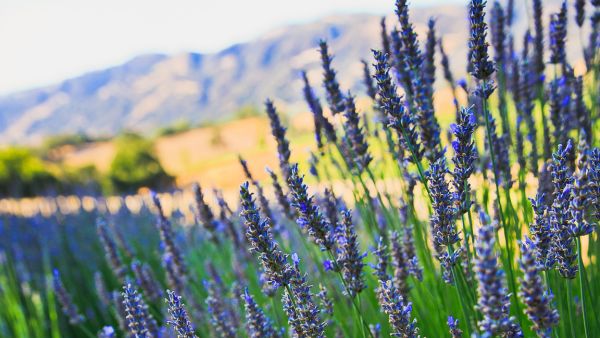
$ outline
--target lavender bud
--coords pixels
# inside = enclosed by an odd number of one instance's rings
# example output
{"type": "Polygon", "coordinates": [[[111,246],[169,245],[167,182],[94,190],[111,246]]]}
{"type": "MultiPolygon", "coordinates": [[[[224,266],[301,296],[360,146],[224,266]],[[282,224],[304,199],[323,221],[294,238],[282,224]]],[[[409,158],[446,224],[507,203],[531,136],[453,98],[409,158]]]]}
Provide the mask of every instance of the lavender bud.
{"type": "Polygon", "coordinates": [[[328,53],[328,46],[326,41],[321,40],[319,43],[323,72],[323,83],[327,96],[327,101],[332,114],[335,115],[344,111],[344,102],[343,104],[344,97],[339,87],[339,84],[336,78],[336,71],[332,67],[333,56],[328,53]]]}
{"type": "Polygon", "coordinates": [[[525,242],[521,244],[521,251],[522,255],[519,263],[524,276],[520,279],[520,292],[519,294],[526,306],[524,312],[533,324],[532,329],[541,337],[550,337],[552,327],[557,325],[559,321],[559,314],[552,306],[553,294],[547,290],[541,277],[540,272],[534,258],[536,250],[535,245],[529,238],[525,238],[525,242]]]}
{"type": "Polygon", "coordinates": [[[178,338],[198,338],[195,334],[187,312],[183,303],[180,296],[176,294],[173,291],[167,290],[167,298],[165,299],[168,305],[169,320],[167,320],[167,324],[169,325],[177,332],[178,338]]]}
{"type": "Polygon", "coordinates": [[[483,314],[483,319],[478,322],[480,330],[489,335],[505,335],[509,337],[521,337],[523,336],[520,328],[513,317],[509,317],[510,297],[505,286],[504,273],[498,266],[496,253],[494,252],[495,238],[495,233],[494,226],[487,221],[488,219],[487,215],[482,215],[482,226],[479,231],[479,235],[475,244],[476,250],[476,254],[474,260],[476,275],[478,282],[478,301],[476,308],[483,314]]]}
{"type": "Polygon", "coordinates": [[[282,124],[280,120],[279,116],[274,106],[272,101],[268,100],[265,103],[266,111],[270,121],[272,133],[277,143],[277,148],[281,172],[286,181],[289,179],[289,165],[290,153],[289,142],[286,137],[286,128],[282,124]]]}
{"type": "Polygon", "coordinates": [[[61,305],[63,313],[68,317],[70,324],[75,325],[81,324],[85,319],[79,312],[78,308],[73,301],[70,294],[68,293],[63,284],[60,277],[59,271],[55,269],[53,272],[53,287],[56,298],[61,305]]]}
{"type": "Polygon", "coordinates": [[[337,246],[337,252],[336,263],[341,269],[342,275],[345,282],[346,290],[351,298],[353,298],[366,288],[363,276],[363,259],[366,254],[361,254],[356,234],[352,220],[350,211],[346,210],[341,212],[341,221],[339,224],[339,231],[336,238],[337,246]]]}
{"type": "Polygon", "coordinates": [[[312,237],[316,244],[320,246],[322,250],[331,250],[333,247],[333,238],[330,224],[325,220],[314,202],[314,196],[308,196],[308,189],[303,180],[303,176],[299,176],[298,164],[291,165],[290,176],[288,183],[292,197],[292,205],[296,208],[298,215],[297,223],[303,228],[307,228],[309,235],[312,237]]]}
{"type": "Polygon", "coordinates": [[[404,299],[400,293],[390,280],[386,281],[380,281],[381,296],[379,301],[382,309],[388,316],[392,332],[391,335],[409,338],[418,337],[418,329],[416,326],[416,319],[411,321],[412,304],[404,299]]]}

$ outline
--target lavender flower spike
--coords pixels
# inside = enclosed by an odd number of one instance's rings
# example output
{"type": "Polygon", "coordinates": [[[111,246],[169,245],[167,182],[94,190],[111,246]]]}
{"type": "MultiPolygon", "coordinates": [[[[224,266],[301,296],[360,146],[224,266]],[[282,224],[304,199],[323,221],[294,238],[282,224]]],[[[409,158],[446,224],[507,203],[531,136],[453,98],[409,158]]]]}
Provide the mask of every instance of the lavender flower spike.
{"type": "Polygon", "coordinates": [[[119,254],[118,249],[111,232],[106,223],[102,219],[98,219],[96,223],[97,225],[97,232],[105,252],[105,256],[111,268],[117,277],[122,281],[125,276],[127,272],[125,267],[119,254]]]}
{"type": "Polygon", "coordinates": [[[286,128],[282,124],[278,114],[271,100],[267,100],[265,103],[267,115],[268,115],[270,122],[272,133],[277,143],[277,148],[281,172],[286,182],[289,178],[289,161],[291,152],[290,151],[289,142],[286,137],[286,128]]]}
{"type": "Polygon", "coordinates": [[[550,52],[551,50],[550,61],[551,64],[563,64],[566,60],[566,46],[565,46],[567,34],[567,6],[566,1],[563,1],[560,11],[557,13],[553,13],[550,18],[550,52]]]}
{"type": "Polygon", "coordinates": [[[416,319],[411,321],[412,304],[410,302],[406,302],[397,289],[390,280],[386,281],[380,281],[380,290],[381,290],[379,302],[382,309],[388,316],[392,332],[391,335],[394,336],[409,338],[418,337],[418,329],[416,326],[416,319]]]}
{"type": "Polygon", "coordinates": [[[336,73],[332,66],[333,56],[329,54],[327,42],[323,40],[319,41],[320,52],[323,70],[323,85],[327,95],[326,97],[332,114],[335,115],[344,111],[344,97],[340,89],[339,83],[336,78],[336,73]]]}
{"type": "Polygon", "coordinates": [[[303,180],[303,176],[299,176],[298,164],[291,165],[290,178],[288,182],[292,197],[292,204],[296,209],[299,215],[297,222],[302,228],[306,227],[310,236],[312,237],[316,244],[320,246],[322,250],[331,250],[334,243],[332,233],[331,226],[322,215],[314,201],[314,196],[308,196],[308,189],[303,180]]]}
{"type": "Polygon", "coordinates": [[[490,61],[488,51],[489,44],[486,40],[487,32],[487,25],[485,21],[485,12],[486,0],[471,0],[469,7],[469,11],[471,27],[469,45],[471,58],[470,62],[472,66],[471,74],[478,80],[488,80],[495,70],[493,62],[490,61]]]}
{"type": "Polygon", "coordinates": [[[454,199],[449,189],[449,185],[445,179],[448,170],[445,159],[446,158],[442,157],[431,165],[426,175],[428,179],[429,187],[432,200],[432,206],[433,212],[430,221],[432,229],[433,238],[436,245],[443,246],[451,246],[460,240],[455,225],[456,211],[454,207],[454,199]]]}
{"type": "Polygon", "coordinates": [[[354,161],[358,168],[359,172],[364,171],[372,160],[370,153],[369,155],[367,138],[363,129],[360,125],[360,118],[357,112],[353,96],[349,92],[345,100],[345,109],[344,114],[345,118],[344,126],[344,130],[353,152],[354,161]]]}
{"type": "Polygon", "coordinates": [[[171,259],[176,273],[183,278],[187,275],[187,269],[179,247],[175,243],[174,239],[175,235],[171,224],[164,214],[163,208],[157,195],[158,194],[152,193],[152,198],[155,206],[158,212],[157,223],[157,227],[160,233],[161,240],[165,248],[165,252],[171,259]]]}
{"type": "Polygon", "coordinates": [[[177,333],[178,338],[198,338],[195,334],[187,312],[183,303],[180,296],[174,293],[173,291],[167,290],[167,296],[166,301],[168,305],[169,320],[167,320],[167,324],[171,326],[177,333]]]}
{"type": "Polygon", "coordinates": [[[366,255],[360,253],[357,239],[357,235],[354,228],[350,211],[346,210],[341,212],[341,220],[338,226],[337,245],[337,251],[336,264],[340,267],[349,296],[353,298],[366,288],[363,276],[363,259],[366,255]]]}
{"type": "Polygon", "coordinates": [[[478,322],[481,331],[490,336],[497,335],[501,335],[509,337],[521,337],[523,336],[520,328],[513,317],[509,317],[510,297],[505,286],[504,273],[498,266],[496,253],[494,252],[495,238],[495,233],[494,226],[488,221],[489,219],[483,212],[480,216],[483,224],[479,231],[479,235],[475,244],[476,250],[476,254],[474,260],[476,275],[478,282],[478,303],[475,307],[483,314],[483,319],[478,322]]]}
{"type": "Polygon", "coordinates": [[[473,138],[473,134],[477,126],[475,117],[472,112],[472,108],[461,108],[457,117],[457,123],[450,126],[450,129],[455,138],[452,142],[452,146],[454,153],[452,160],[454,164],[453,179],[453,185],[457,196],[456,200],[457,210],[457,216],[461,215],[467,212],[471,207],[467,200],[471,193],[471,189],[468,180],[474,170],[474,163],[477,157],[477,152],[473,138]]]}
{"type": "Polygon", "coordinates": [[[374,64],[375,70],[374,77],[377,83],[378,92],[380,99],[380,104],[386,116],[389,117],[390,126],[395,129],[399,139],[402,143],[404,150],[410,150],[413,156],[412,160],[420,161],[423,154],[423,150],[419,143],[413,116],[408,112],[399,96],[398,96],[396,87],[389,74],[390,68],[386,55],[379,51],[373,51],[376,63],[374,64]]]}
{"type": "Polygon", "coordinates": [[[217,241],[216,233],[217,223],[215,220],[214,215],[210,207],[206,204],[203,193],[201,187],[198,183],[194,183],[192,189],[193,189],[196,205],[196,211],[198,220],[200,221],[205,229],[208,230],[211,235],[217,241]]]}
{"type": "Polygon", "coordinates": [[[462,338],[462,332],[458,326],[459,321],[452,316],[448,316],[447,323],[452,338],[462,338]]]}
{"type": "Polygon", "coordinates": [[[208,293],[205,302],[206,302],[209,319],[211,325],[218,337],[227,338],[232,338],[236,337],[236,328],[233,317],[221,294],[221,290],[212,282],[204,281],[204,286],[208,293]]]}
{"type": "Polygon", "coordinates": [[[268,317],[266,317],[263,311],[255,301],[248,291],[248,289],[246,289],[243,296],[246,315],[246,330],[249,338],[271,338],[280,337],[280,334],[274,329],[272,324],[268,317]]]}
{"type": "Polygon", "coordinates": [[[59,271],[55,269],[53,272],[53,286],[54,292],[58,301],[61,305],[63,313],[69,318],[69,324],[76,325],[81,323],[86,319],[80,314],[76,305],[74,304],[70,294],[68,293],[63,284],[60,277],[59,271]]]}
{"type": "Polygon", "coordinates": [[[288,285],[291,277],[287,261],[287,257],[279,248],[278,244],[273,239],[271,231],[270,219],[265,219],[261,220],[259,211],[256,206],[252,195],[248,189],[249,184],[246,182],[240,186],[241,210],[240,216],[244,219],[246,226],[246,237],[250,244],[252,251],[259,255],[259,258],[271,285],[288,285]]]}
{"type": "Polygon", "coordinates": [[[535,252],[535,245],[529,238],[525,238],[525,241],[521,245],[522,256],[520,260],[520,267],[524,274],[520,281],[521,282],[519,294],[526,306],[524,311],[533,324],[533,330],[541,337],[550,337],[552,327],[557,325],[560,317],[557,310],[553,309],[552,304],[553,294],[547,290],[541,277],[540,272],[534,258],[535,252]]]}
{"type": "Polygon", "coordinates": [[[535,199],[530,199],[531,204],[534,211],[534,222],[529,226],[529,230],[531,238],[530,240],[533,244],[532,249],[536,264],[540,270],[547,270],[552,268],[555,262],[552,250],[552,239],[553,235],[550,225],[550,217],[547,206],[544,201],[544,194],[538,193],[535,199]]]}
{"type": "Polygon", "coordinates": [[[568,162],[569,155],[572,149],[572,144],[570,139],[566,146],[559,145],[557,152],[553,154],[552,171],[552,179],[554,186],[554,200],[551,207],[550,220],[553,237],[553,253],[557,262],[557,267],[561,276],[571,279],[575,278],[578,270],[577,261],[577,254],[575,251],[574,239],[569,227],[570,217],[568,211],[570,203],[571,191],[571,185],[573,178],[568,162]]]}
{"type": "Polygon", "coordinates": [[[149,313],[147,306],[138,291],[129,283],[123,286],[122,298],[125,311],[128,328],[128,332],[135,337],[151,337],[156,336],[157,330],[156,323],[149,313]]]}

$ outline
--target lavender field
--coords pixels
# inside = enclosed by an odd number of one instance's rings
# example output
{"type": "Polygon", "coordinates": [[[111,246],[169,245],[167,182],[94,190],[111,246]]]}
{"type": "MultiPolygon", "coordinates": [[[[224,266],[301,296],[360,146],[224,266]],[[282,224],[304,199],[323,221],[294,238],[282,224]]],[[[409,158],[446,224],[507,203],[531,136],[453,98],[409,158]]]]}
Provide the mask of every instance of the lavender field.
{"type": "Polygon", "coordinates": [[[565,0],[559,8],[546,8],[543,0],[528,1],[528,31],[515,30],[513,0],[489,3],[484,0],[470,0],[463,23],[469,30],[466,79],[452,73],[453,59],[444,52],[444,36],[431,18],[426,34],[417,35],[407,0],[397,0],[389,5],[397,18],[381,20],[381,40],[365,60],[362,92],[350,92],[339,82],[334,51],[325,39],[313,47],[322,64],[322,83],[312,83],[303,71],[303,94],[314,119],[314,136],[307,162],[295,163],[293,154],[307,151],[295,145],[275,98],[266,98],[263,110],[270,122],[271,138],[277,143],[277,168],[265,168],[270,179],[256,180],[256,158],[244,154],[238,160],[246,178],[234,193],[215,189],[206,181],[185,190],[115,198],[120,202],[116,208],[103,199],[75,199],[76,208],[48,207],[49,212],[19,215],[4,207],[0,222],[0,337],[393,337],[600,337],[600,120],[600,0],[565,0]],[[452,88],[453,123],[446,129],[434,107],[434,93],[440,86],[452,88]],[[358,109],[358,97],[369,99],[368,109],[358,109]],[[318,97],[318,86],[323,87],[326,97],[318,97]],[[567,39],[576,29],[579,39],[567,39]],[[582,55],[576,60],[566,55],[582,55]]]}

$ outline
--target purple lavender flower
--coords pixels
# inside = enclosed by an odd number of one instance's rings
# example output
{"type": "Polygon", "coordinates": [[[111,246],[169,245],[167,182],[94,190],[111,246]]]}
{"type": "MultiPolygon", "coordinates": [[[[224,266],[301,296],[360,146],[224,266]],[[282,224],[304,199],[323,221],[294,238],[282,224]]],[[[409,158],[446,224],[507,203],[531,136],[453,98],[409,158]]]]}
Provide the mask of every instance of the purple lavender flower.
{"type": "Polygon", "coordinates": [[[491,12],[491,22],[490,26],[492,45],[494,49],[494,61],[500,68],[504,67],[506,59],[505,47],[506,41],[506,19],[504,10],[502,6],[498,1],[494,1],[491,12]]]}
{"type": "Polygon", "coordinates": [[[291,209],[290,201],[284,192],[282,187],[279,182],[277,174],[267,167],[266,170],[270,177],[271,177],[274,193],[283,213],[289,218],[293,218],[294,215],[291,209]]]}
{"type": "Polygon", "coordinates": [[[388,316],[390,325],[391,326],[392,336],[404,337],[409,338],[418,337],[418,329],[416,326],[416,319],[411,320],[412,304],[404,299],[398,290],[390,280],[386,281],[379,280],[381,293],[379,301],[382,309],[388,316]]]}
{"type": "Polygon", "coordinates": [[[360,118],[356,110],[356,107],[354,102],[354,98],[349,92],[344,101],[345,105],[344,115],[345,119],[344,124],[344,130],[353,153],[352,157],[359,171],[360,172],[364,171],[372,160],[372,158],[368,150],[368,144],[364,130],[360,125],[360,118]]]}
{"type": "Polygon", "coordinates": [[[158,212],[157,221],[157,225],[166,255],[170,257],[174,271],[181,278],[185,279],[187,273],[187,269],[179,247],[175,244],[174,237],[174,232],[171,224],[164,214],[163,209],[157,194],[152,193],[152,198],[155,206],[158,212]]]}
{"type": "Polygon", "coordinates": [[[71,295],[67,291],[64,286],[60,277],[59,271],[55,269],[53,272],[53,287],[56,298],[61,305],[62,310],[64,314],[68,317],[70,324],[75,325],[81,324],[85,319],[79,312],[78,308],[73,301],[71,295]]]}
{"type": "Polygon", "coordinates": [[[214,240],[217,240],[216,231],[217,227],[217,223],[215,220],[214,215],[211,209],[205,201],[203,193],[201,187],[198,183],[194,183],[192,187],[195,199],[196,205],[196,216],[198,220],[203,226],[211,235],[214,240]]]}
{"type": "Polygon", "coordinates": [[[448,316],[447,323],[449,329],[450,335],[451,333],[452,338],[462,338],[462,332],[459,327],[459,321],[452,316],[448,316]]]}
{"type": "Polygon", "coordinates": [[[377,243],[377,247],[371,250],[376,259],[376,263],[372,268],[377,279],[381,281],[385,281],[390,280],[390,276],[387,272],[387,268],[389,264],[389,254],[386,246],[382,238],[380,238],[377,243]]]}
{"type": "Polygon", "coordinates": [[[104,326],[98,333],[98,338],[115,338],[116,336],[115,329],[111,326],[104,326]]]}
{"type": "Polygon", "coordinates": [[[286,182],[289,178],[289,165],[290,153],[289,142],[286,137],[286,128],[282,124],[279,117],[274,105],[272,101],[268,100],[265,103],[266,111],[270,121],[272,133],[277,143],[277,148],[281,172],[286,182]]]}
{"type": "Polygon", "coordinates": [[[586,170],[581,171],[575,176],[574,181],[571,187],[571,197],[568,211],[570,214],[570,218],[568,219],[570,232],[573,237],[582,237],[591,234],[594,230],[594,224],[589,223],[586,217],[586,211],[589,206],[589,202],[586,188],[587,174],[586,170]]]}
{"type": "Polygon", "coordinates": [[[575,0],[574,6],[575,8],[575,13],[576,11],[575,17],[577,25],[581,28],[583,26],[585,19],[585,7],[586,1],[584,0],[575,0]]]}
{"type": "Polygon", "coordinates": [[[246,312],[246,329],[247,333],[250,338],[273,338],[282,336],[273,327],[271,320],[265,315],[263,311],[248,291],[248,289],[246,289],[243,296],[245,312],[246,312]]]}
{"type": "Polygon", "coordinates": [[[574,86],[575,102],[574,106],[575,114],[577,118],[578,124],[578,129],[583,130],[583,134],[585,137],[585,141],[589,143],[592,141],[591,137],[593,136],[590,112],[585,103],[584,96],[584,81],[583,76],[579,76],[575,79],[574,86]]]}
{"type": "Polygon", "coordinates": [[[146,305],[141,295],[130,283],[126,283],[123,287],[122,297],[123,295],[123,304],[125,311],[128,328],[128,331],[132,336],[141,338],[146,337],[153,337],[157,336],[158,328],[155,321],[150,314],[146,305]]]}
{"type": "Polygon", "coordinates": [[[297,223],[301,227],[307,229],[310,236],[312,237],[316,244],[320,246],[322,250],[332,250],[334,241],[333,240],[331,225],[325,220],[314,201],[314,196],[308,196],[308,189],[303,180],[304,176],[300,176],[298,170],[298,164],[291,165],[290,176],[288,183],[292,197],[292,205],[296,208],[298,215],[297,223]]]}
{"type": "Polygon", "coordinates": [[[560,12],[551,14],[550,19],[549,33],[550,39],[550,64],[563,64],[566,60],[566,46],[565,46],[567,34],[567,6],[566,1],[563,1],[560,12]]]}
{"type": "Polygon", "coordinates": [[[577,256],[574,247],[574,240],[569,226],[570,216],[568,210],[570,204],[571,186],[573,180],[571,171],[568,165],[568,158],[572,148],[572,143],[569,141],[566,146],[559,145],[557,152],[553,154],[552,175],[554,186],[554,200],[551,207],[550,218],[551,227],[553,234],[553,250],[557,263],[557,267],[561,276],[571,279],[575,278],[578,269],[576,260],[577,256]]]}
{"type": "Polygon", "coordinates": [[[406,224],[403,229],[402,236],[402,248],[403,252],[407,265],[408,269],[408,273],[421,282],[423,278],[423,270],[419,263],[414,244],[414,235],[413,233],[414,229],[412,225],[406,224]]]}
{"type": "Polygon", "coordinates": [[[429,188],[432,199],[432,207],[433,211],[430,220],[434,242],[440,246],[451,246],[460,241],[455,225],[456,213],[453,196],[449,189],[449,185],[445,179],[445,175],[448,173],[445,158],[443,157],[431,165],[426,175],[428,180],[429,188]]]}
{"type": "Polygon", "coordinates": [[[104,306],[108,307],[111,303],[110,293],[109,292],[100,271],[96,271],[94,274],[94,285],[99,299],[104,306]]]}
{"type": "Polygon", "coordinates": [[[288,292],[287,288],[284,293],[284,303],[286,303],[286,297],[292,304],[293,309],[288,308],[286,311],[290,320],[297,320],[299,325],[291,325],[292,327],[296,326],[295,331],[299,329],[301,333],[299,337],[311,337],[320,338],[325,337],[325,329],[326,323],[322,321],[319,314],[321,312],[314,301],[310,290],[310,286],[307,281],[305,276],[300,272],[299,265],[299,260],[297,254],[292,254],[293,265],[292,269],[293,277],[290,284],[291,296],[288,292]]]}
{"type": "Polygon", "coordinates": [[[322,107],[317,96],[316,96],[310,83],[307,74],[303,71],[301,74],[304,82],[303,93],[306,101],[313,115],[315,128],[315,136],[318,148],[322,148],[322,133],[324,132],[328,140],[333,143],[336,143],[337,137],[335,129],[331,122],[324,116],[322,107]]]}
{"type": "Polygon", "coordinates": [[[374,51],[374,56],[376,61],[374,77],[377,83],[378,88],[378,92],[383,110],[390,120],[390,126],[396,130],[398,137],[401,141],[404,148],[411,151],[416,161],[420,161],[423,153],[419,143],[415,128],[415,123],[412,116],[406,109],[400,98],[396,92],[396,88],[389,74],[389,67],[387,61],[387,56],[379,51],[374,51]]]}
{"type": "Polygon", "coordinates": [[[544,202],[544,193],[538,193],[535,199],[530,199],[531,204],[534,211],[534,221],[529,225],[529,230],[531,238],[530,240],[533,244],[532,249],[536,264],[540,270],[547,270],[552,268],[555,262],[552,249],[552,239],[553,235],[551,230],[548,209],[544,202]]]}
{"type": "Polygon", "coordinates": [[[485,12],[486,0],[471,0],[469,7],[470,23],[470,37],[469,46],[471,55],[470,62],[472,65],[472,69],[471,73],[477,80],[488,80],[494,72],[494,64],[489,60],[488,49],[489,45],[486,40],[487,30],[487,25],[485,22],[485,12]]]}
{"type": "Polygon", "coordinates": [[[403,250],[400,237],[397,231],[391,231],[390,234],[389,239],[391,246],[391,263],[393,270],[393,281],[394,285],[398,290],[401,295],[406,298],[410,290],[410,286],[408,284],[408,279],[409,275],[407,258],[403,250]]]}
{"type": "Polygon", "coordinates": [[[365,282],[363,276],[363,259],[366,254],[361,254],[350,211],[346,210],[341,212],[341,220],[338,226],[339,228],[336,238],[337,245],[336,246],[337,250],[336,263],[340,268],[345,284],[347,292],[352,299],[366,288],[365,282]]]}
{"type": "Polygon", "coordinates": [[[321,59],[323,71],[323,83],[327,96],[326,96],[329,107],[333,115],[343,112],[344,108],[344,97],[340,89],[339,84],[336,78],[336,71],[332,67],[333,56],[329,54],[327,42],[323,40],[319,41],[321,59]]]}
{"type": "Polygon", "coordinates": [[[542,80],[545,68],[544,51],[544,32],[543,13],[543,9],[542,0],[533,0],[533,8],[534,30],[535,32],[533,45],[534,45],[533,65],[536,83],[542,84],[544,80],[542,80]]]}
{"type": "Polygon", "coordinates": [[[387,55],[391,55],[391,45],[389,39],[390,38],[387,31],[386,22],[386,18],[382,17],[380,21],[380,32],[382,48],[383,52],[387,55]]]}
{"type": "Polygon", "coordinates": [[[587,186],[587,190],[589,193],[589,198],[592,205],[592,211],[594,216],[597,221],[600,221],[600,148],[595,148],[590,151],[589,159],[588,157],[589,165],[589,178],[587,186]]]}
{"type": "Polygon", "coordinates": [[[520,328],[513,317],[509,317],[510,299],[508,291],[505,286],[504,273],[498,266],[497,261],[497,257],[494,251],[495,239],[495,233],[494,226],[487,221],[488,219],[487,215],[482,215],[481,219],[483,223],[479,231],[479,235],[475,244],[476,250],[476,254],[474,260],[476,275],[478,282],[478,303],[475,307],[483,314],[483,319],[478,322],[481,331],[488,335],[501,335],[509,337],[521,337],[523,336],[520,328]]]}
{"type": "Polygon", "coordinates": [[[260,183],[256,180],[254,178],[250,171],[246,160],[242,156],[238,156],[239,161],[247,178],[253,184],[255,188],[257,193],[258,199],[263,217],[270,219],[275,229],[276,227],[275,222],[275,218],[271,210],[269,202],[265,195],[262,187],[260,183]]]}
{"type": "Polygon", "coordinates": [[[453,183],[454,189],[457,195],[456,203],[457,216],[465,213],[471,208],[467,200],[471,193],[471,189],[468,180],[474,170],[474,163],[477,157],[475,145],[473,138],[473,134],[477,126],[476,121],[471,108],[462,108],[458,115],[457,123],[450,126],[450,129],[455,138],[452,142],[452,146],[454,153],[452,160],[454,164],[453,179],[453,183]]]}
{"type": "Polygon", "coordinates": [[[553,294],[547,290],[541,277],[535,257],[537,251],[533,242],[526,237],[525,240],[521,245],[521,251],[522,255],[519,263],[524,276],[520,279],[520,292],[519,294],[526,306],[524,311],[533,324],[532,329],[541,337],[550,337],[552,327],[557,325],[559,321],[559,314],[552,306],[553,294]]]}
{"type": "Polygon", "coordinates": [[[366,89],[367,95],[373,100],[377,99],[376,98],[377,90],[375,85],[373,79],[372,75],[370,71],[369,64],[366,60],[361,60],[361,62],[363,66],[363,82],[366,89]]]}
{"type": "Polygon", "coordinates": [[[327,291],[327,289],[322,285],[324,284],[319,284],[319,291],[316,295],[320,300],[320,301],[322,308],[322,314],[326,316],[333,316],[334,306],[333,302],[327,291]]]}
{"type": "Polygon", "coordinates": [[[429,88],[433,88],[435,80],[436,69],[435,62],[436,37],[435,24],[436,22],[434,18],[430,18],[428,21],[428,28],[426,40],[424,57],[423,74],[423,79],[429,88]]]}
{"type": "Polygon", "coordinates": [[[106,223],[101,219],[96,220],[97,228],[97,232],[105,252],[105,256],[111,268],[119,280],[124,280],[127,270],[123,264],[121,257],[120,257],[118,249],[111,232],[106,223]]]}
{"type": "Polygon", "coordinates": [[[225,301],[220,293],[220,290],[216,287],[214,283],[208,281],[204,281],[204,288],[207,290],[208,294],[205,300],[210,323],[217,336],[224,338],[231,338],[236,337],[236,326],[229,308],[226,306],[225,301]]]}
{"type": "Polygon", "coordinates": [[[153,300],[161,299],[162,295],[161,287],[156,280],[151,270],[147,264],[143,264],[136,260],[131,263],[131,269],[134,273],[137,283],[141,288],[148,299],[153,300]]]}
{"type": "Polygon", "coordinates": [[[194,332],[194,329],[190,320],[187,312],[180,296],[176,294],[172,290],[167,290],[167,298],[165,299],[168,305],[169,320],[167,320],[167,324],[171,326],[177,333],[179,338],[197,338],[194,332]]]}
{"type": "Polygon", "coordinates": [[[162,263],[166,273],[167,281],[168,286],[179,294],[184,292],[185,277],[179,273],[175,265],[174,260],[170,254],[164,253],[162,259],[162,263]]]}
{"type": "Polygon", "coordinates": [[[246,226],[246,237],[250,244],[252,251],[259,255],[259,258],[271,284],[276,285],[288,285],[291,277],[287,260],[287,256],[279,248],[278,244],[273,239],[271,231],[270,219],[261,219],[259,211],[256,207],[254,199],[248,189],[248,181],[240,186],[241,210],[240,216],[244,219],[246,226]]]}

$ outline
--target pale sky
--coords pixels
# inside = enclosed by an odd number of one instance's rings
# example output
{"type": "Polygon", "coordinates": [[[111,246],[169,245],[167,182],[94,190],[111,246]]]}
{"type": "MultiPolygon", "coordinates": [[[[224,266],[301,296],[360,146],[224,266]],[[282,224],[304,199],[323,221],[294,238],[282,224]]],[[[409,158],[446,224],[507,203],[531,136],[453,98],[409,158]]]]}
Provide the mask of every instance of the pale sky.
{"type": "MultiPolygon", "coordinates": [[[[120,64],[138,55],[146,53],[160,53],[171,54],[188,51],[215,52],[232,44],[250,40],[278,26],[309,21],[335,13],[365,13],[384,14],[393,13],[394,0],[149,0],[1,0],[0,5],[0,95],[25,89],[54,83],[93,70],[120,64]]],[[[420,6],[441,3],[466,3],[466,0],[412,0],[413,5],[420,6]]]]}

